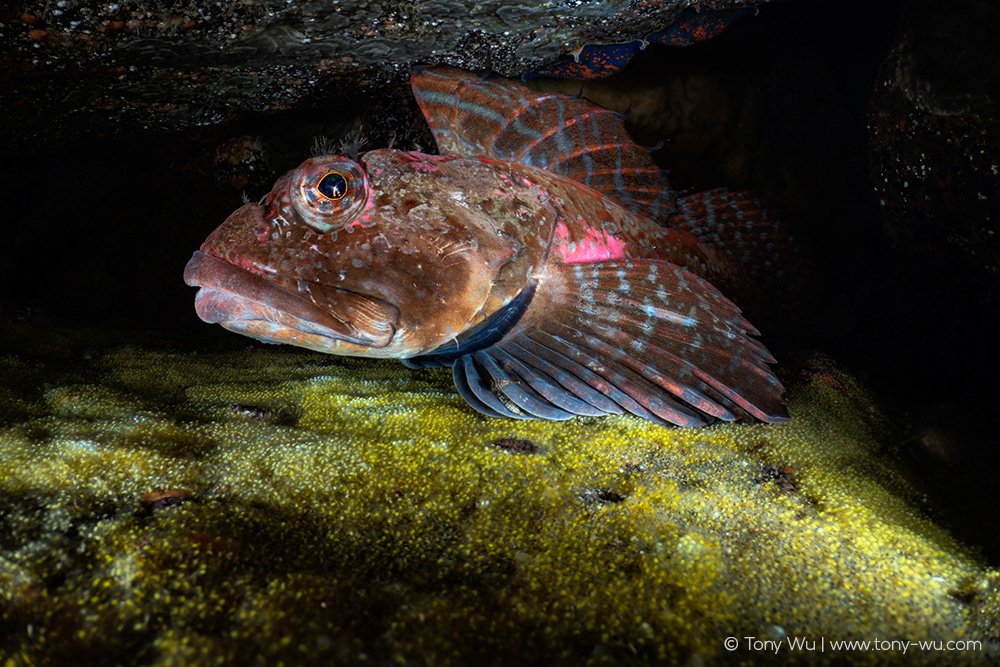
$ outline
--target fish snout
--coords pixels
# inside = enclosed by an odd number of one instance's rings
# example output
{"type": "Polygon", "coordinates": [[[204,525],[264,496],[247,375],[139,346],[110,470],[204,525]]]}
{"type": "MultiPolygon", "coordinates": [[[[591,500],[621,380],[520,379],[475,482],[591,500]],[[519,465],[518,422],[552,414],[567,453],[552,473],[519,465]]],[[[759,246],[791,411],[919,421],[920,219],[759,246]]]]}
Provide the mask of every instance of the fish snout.
{"type": "Polygon", "coordinates": [[[345,343],[363,348],[384,348],[391,342],[399,325],[400,310],[394,305],[378,299],[354,292],[299,280],[293,288],[277,284],[271,276],[258,275],[224,260],[197,250],[185,267],[184,280],[186,284],[200,288],[196,298],[195,307],[199,318],[208,323],[218,323],[228,329],[270,342],[294,344],[322,351],[335,351],[345,343]]]}

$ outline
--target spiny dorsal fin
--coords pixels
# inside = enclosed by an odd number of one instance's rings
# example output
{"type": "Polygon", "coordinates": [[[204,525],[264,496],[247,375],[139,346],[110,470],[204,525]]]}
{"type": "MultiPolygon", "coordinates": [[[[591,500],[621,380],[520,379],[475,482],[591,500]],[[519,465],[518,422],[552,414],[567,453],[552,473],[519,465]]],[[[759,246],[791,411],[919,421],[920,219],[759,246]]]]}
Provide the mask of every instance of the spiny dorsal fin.
{"type": "Polygon", "coordinates": [[[751,417],[771,423],[788,420],[781,402],[782,386],[767,366],[774,358],[747,333],[756,333],[731,302],[704,280],[683,269],[663,261],[627,260],[559,266],[559,295],[550,295],[544,308],[545,317],[528,317],[497,343],[456,359],[453,370],[459,393],[485,415],[521,418],[566,419],[574,416],[628,412],[653,421],[688,426],[751,417]]]}
{"type": "Polygon", "coordinates": [[[674,193],[670,190],[665,173],[651,159],[648,148],[636,144],[626,131],[619,114],[600,107],[581,97],[570,97],[562,94],[534,92],[515,81],[497,77],[484,78],[455,68],[454,67],[415,68],[411,76],[414,94],[427,120],[442,154],[519,162],[572,178],[618,200],[634,213],[656,219],[672,211],[674,193]]]}

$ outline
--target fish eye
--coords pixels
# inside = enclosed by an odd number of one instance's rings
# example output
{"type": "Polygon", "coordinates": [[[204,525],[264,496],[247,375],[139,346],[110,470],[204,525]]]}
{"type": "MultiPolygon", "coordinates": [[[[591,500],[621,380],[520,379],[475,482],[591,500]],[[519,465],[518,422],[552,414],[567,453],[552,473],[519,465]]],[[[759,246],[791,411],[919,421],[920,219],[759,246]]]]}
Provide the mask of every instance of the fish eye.
{"type": "Polygon", "coordinates": [[[320,194],[328,199],[335,201],[340,199],[346,194],[347,188],[347,180],[339,171],[331,171],[325,174],[316,186],[317,190],[320,194]]]}
{"type": "Polygon", "coordinates": [[[355,222],[367,207],[371,193],[366,173],[359,164],[341,156],[323,156],[308,159],[290,174],[284,194],[274,200],[282,217],[297,220],[320,234],[335,232],[355,222]]]}

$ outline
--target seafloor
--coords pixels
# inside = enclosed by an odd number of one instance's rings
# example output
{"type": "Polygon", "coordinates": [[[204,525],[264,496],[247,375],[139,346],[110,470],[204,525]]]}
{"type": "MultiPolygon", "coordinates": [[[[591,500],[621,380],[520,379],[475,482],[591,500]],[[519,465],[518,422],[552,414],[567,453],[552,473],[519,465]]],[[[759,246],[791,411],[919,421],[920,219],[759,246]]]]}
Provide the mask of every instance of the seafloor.
{"type": "Polygon", "coordinates": [[[193,353],[185,340],[160,334],[69,329],[32,317],[2,323],[10,352],[0,358],[0,664],[628,664],[764,662],[776,649],[747,640],[777,640],[779,653],[796,663],[874,663],[893,658],[911,664],[996,664],[1000,623],[1000,575],[928,517],[918,488],[898,452],[904,437],[862,385],[824,357],[801,358],[786,381],[790,424],[671,429],[627,417],[548,423],[492,420],[479,415],[457,398],[447,371],[409,371],[398,363],[344,360],[282,348],[227,347],[193,353]],[[928,647],[876,644],[851,651],[832,647],[837,640],[937,642],[928,647]]]}

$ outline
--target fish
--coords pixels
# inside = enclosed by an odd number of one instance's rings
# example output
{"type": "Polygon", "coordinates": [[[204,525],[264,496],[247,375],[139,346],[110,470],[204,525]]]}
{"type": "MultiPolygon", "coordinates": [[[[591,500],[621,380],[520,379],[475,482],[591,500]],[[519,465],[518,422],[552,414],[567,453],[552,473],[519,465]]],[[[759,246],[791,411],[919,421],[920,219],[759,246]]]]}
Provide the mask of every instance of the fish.
{"type": "Polygon", "coordinates": [[[625,42],[589,44],[577,48],[557,61],[522,75],[523,82],[540,76],[573,79],[585,79],[604,78],[622,70],[636,55],[644,51],[648,45],[653,44],[675,47],[691,46],[716,37],[739,19],[756,14],[758,9],[754,7],[729,9],[697,9],[689,7],[682,11],[675,20],[665,28],[639,39],[625,42]]]}
{"type": "Polygon", "coordinates": [[[207,238],[184,268],[185,283],[198,288],[194,305],[200,319],[264,342],[289,344],[334,355],[398,359],[411,368],[450,367],[458,394],[481,414],[496,418],[559,420],[626,413],[664,425],[699,426],[719,421],[787,422],[782,386],[770,367],[776,362],[736,303],[764,303],[763,289],[753,275],[754,254],[773,254],[782,241],[763,204],[751,195],[722,189],[682,196],[670,188],[667,175],[626,132],[622,115],[577,96],[535,92],[513,80],[438,66],[413,68],[410,87],[437,143],[438,154],[382,148],[352,156],[317,154],[282,176],[259,202],[244,204],[207,238]]]}

